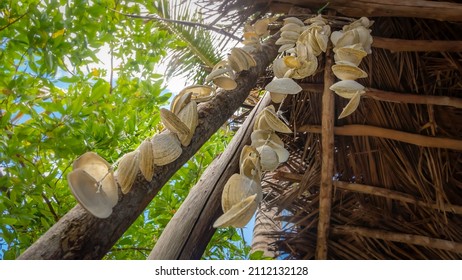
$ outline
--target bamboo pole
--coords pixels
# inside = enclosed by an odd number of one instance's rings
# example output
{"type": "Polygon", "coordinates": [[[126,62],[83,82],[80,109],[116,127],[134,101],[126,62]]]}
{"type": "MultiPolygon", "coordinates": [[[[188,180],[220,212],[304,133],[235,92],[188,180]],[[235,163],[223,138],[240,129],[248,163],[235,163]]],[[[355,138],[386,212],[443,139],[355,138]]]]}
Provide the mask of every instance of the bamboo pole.
{"type": "MultiPolygon", "coordinates": [[[[332,9],[343,15],[350,17],[407,17],[433,19],[443,21],[451,21],[462,22],[462,5],[458,3],[433,1],[419,0],[357,0],[353,1],[349,0],[329,0],[328,9],[332,9]]],[[[326,4],[326,0],[286,0],[282,3],[276,1],[270,4],[270,11],[280,13],[287,13],[293,5],[311,9],[315,11],[326,4]]]]}
{"type": "Polygon", "coordinates": [[[392,52],[462,52],[462,41],[438,40],[411,40],[397,39],[378,37],[374,36],[373,39],[372,47],[386,49],[392,52]]]}
{"type": "Polygon", "coordinates": [[[167,225],[147,259],[167,260],[174,259],[199,259],[202,255],[207,245],[215,230],[212,226],[217,217],[222,213],[221,206],[221,195],[224,186],[231,175],[238,172],[240,153],[244,145],[249,142],[250,136],[253,129],[254,116],[270,103],[270,98],[268,93],[253,110],[227,147],[224,153],[218,158],[213,161],[205,171],[198,182],[191,190],[186,199],[167,225]]]}
{"type": "Polygon", "coordinates": [[[324,71],[324,89],[322,99],[322,138],[321,136],[322,152],[321,181],[319,199],[319,218],[317,236],[316,259],[327,259],[328,249],[328,238],[331,210],[332,194],[333,190],[332,185],[332,180],[334,173],[334,131],[335,109],[334,94],[329,88],[334,83],[335,79],[331,68],[333,64],[333,56],[331,48],[329,47],[325,55],[326,61],[324,71]]]}
{"type": "MultiPolygon", "coordinates": [[[[334,181],[333,186],[338,189],[351,191],[361,193],[388,198],[399,201],[412,204],[423,207],[431,208],[440,211],[448,212],[457,214],[462,216],[462,206],[445,203],[443,204],[437,204],[434,202],[426,202],[413,196],[408,194],[379,187],[361,184],[357,184],[340,181],[334,181]]],[[[274,176],[275,179],[292,182],[301,182],[304,175],[282,171],[278,171],[274,176]]]]}
{"type": "Polygon", "coordinates": [[[143,211],[157,193],[176,171],[187,162],[206,141],[219,129],[244,101],[256,83],[258,76],[265,72],[266,67],[273,61],[277,54],[277,48],[274,44],[280,34],[276,34],[264,44],[262,50],[253,55],[258,65],[240,73],[236,80],[238,85],[236,89],[231,91],[220,91],[217,96],[210,101],[199,105],[199,124],[190,145],[183,148],[183,152],[177,160],[165,166],[156,167],[154,178],[150,183],[139,173],[131,191],[125,195],[120,194],[118,204],[114,207],[112,215],[105,219],[99,219],[93,216],[79,205],[75,206],[22,254],[18,259],[101,259],[143,211]]]}
{"type": "Polygon", "coordinates": [[[332,229],[332,234],[343,235],[360,235],[366,237],[384,240],[416,245],[455,252],[456,253],[462,253],[462,243],[455,242],[447,240],[418,235],[409,234],[401,233],[391,232],[380,230],[376,230],[360,227],[342,225],[344,226],[334,226],[332,229]]]}
{"type": "MultiPolygon", "coordinates": [[[[424,147],[458,150],[462,150],[462,140],[452,139],[448,138],[427,136],[421,135],[389,129],[367,125],[347,125],[339,127],[335,127],[334,130],[335,135],[348,136],[364,136],[384,138],[403,142],[424,147]]],[[[298,128],[297,132],[322,133],[323,128],[319,126],[308,125],[304,125],[298,128]]]]}

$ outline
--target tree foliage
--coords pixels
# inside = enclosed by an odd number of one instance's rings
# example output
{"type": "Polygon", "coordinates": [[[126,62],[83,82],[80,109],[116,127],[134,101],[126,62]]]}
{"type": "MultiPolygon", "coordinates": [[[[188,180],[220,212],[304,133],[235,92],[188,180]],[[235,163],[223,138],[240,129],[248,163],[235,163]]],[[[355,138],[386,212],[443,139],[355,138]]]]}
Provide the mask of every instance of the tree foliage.
{"type": "MultiPolygon", "coordinates": [[[[14,259],[76,204],[65,179],[74,159],[88,150],[96,152],[112,163],[123,154],[137,147],[141,141],[162,129],[159,123],[159,107],[167,104],[171,94],[163,88],[162,76],[154,72],[155,67],[167,53],[168,48],[177,48],[182,45],[177,36],[156,21],[134,20],[114,11],[130,14],[153,13],[159,12],[154,3],[145,5],[145,1],[103,0],[86,1],[82,0],[20,0],[22,1],[0,1],[0,231],[1,256],[5,259],[14,259]]],[[[222,131],[211,139],[167,184],[144,212],[107,255],[107,259],[143,259],[155,243],[156,239],[179,206],[204,169],[223,148],[230,136],[222,131]]],[[[234,248],[227,243],[218,244],[222,250],[235,255],[241,254],[245,245],[234,248]]],[[[234,230],[224,232],[237,243],[240,238],[234,230]]],[[[207,256],[223,257],[212,252],[207,256]]]]}

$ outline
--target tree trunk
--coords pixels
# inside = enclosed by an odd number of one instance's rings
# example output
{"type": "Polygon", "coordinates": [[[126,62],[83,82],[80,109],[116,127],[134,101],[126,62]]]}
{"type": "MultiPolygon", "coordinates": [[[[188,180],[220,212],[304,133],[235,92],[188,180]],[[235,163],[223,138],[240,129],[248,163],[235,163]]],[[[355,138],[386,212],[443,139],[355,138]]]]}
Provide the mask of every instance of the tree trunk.
{"type": "Polygon", "coordinates": [[[239,163],[240,153],[244,145],[249,144],[250,135],[253,130],[254,116],[270,103],[270,98],[268,93],[251,112],[244,123],[233,138],[223,154],[212,162],[202,175],[200,180],[191,190],[186,199],[163,232],[149,256],[148,259],[200,259],[215,230],[212,226],[215,220],[223,213],[221,209],[221,196],[224,186],[231,175],[235,173],[239,172],[239,163]]]}
{"type": "Polygon", "coordinates": [[[253,232],[253,236],[251,248],[251,253],[258,251],[263,251],[263,256],[273,258],[277,258],[277,253],[275,243],[277,240],[274,235],[277,232],[281,231],[281,223],[275,219],[277,212],[277,208],[268,208],[263,202],[258,209],[256,215],[255,223],[253,232]]]}
{"type": "Polygon", "coordinates": [[[143,211],[161,188],[170,178],[226,121],[241,105],[256,84],[258,76],[263,73],[268,65],[273,61],[277,54],[277,49],[274,43],[279,35],[275,35],[264,44],[262,51],[253,54],[258,65],[249,70],[241,72],[236,79],[238,85],[236,89],[231,91],[220,91],[217,96],[210,101],[199,105],[199,125],[196,130],[191,144],[183,149],[182,155],[175,161],[168,165],[156,168],[154,178],[149,184],[139,173],[131,191],[125,195],[120,194],[118,205],[114,207],[112,215],[105,219],[99,219],[93,216],[81,207],[77,205],[54,225],[18,258],[21,259],[101,259],[143,211]]]}

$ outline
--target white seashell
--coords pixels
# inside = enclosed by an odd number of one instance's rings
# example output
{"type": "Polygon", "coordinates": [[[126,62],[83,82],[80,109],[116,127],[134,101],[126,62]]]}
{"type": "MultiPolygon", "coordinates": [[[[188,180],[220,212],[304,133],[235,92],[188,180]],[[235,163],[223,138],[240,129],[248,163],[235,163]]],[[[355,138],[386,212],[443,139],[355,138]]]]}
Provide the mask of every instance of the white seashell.
{"type": "Polygon", "coordinates": [[[273,62],[273,72],[275,77],[279,78],[283,78],[285,74],[290,68],[285,65],[283,58],[276,58],[273,62]]]}
{"type": "Polygon", "coordinates": [[[316,23],[314,24],[319,24],[324,25],[328,24],[328,20],[321,16],[323,15],[319,14],[317,16],[310,18],[304,21],[304,23],[311,24],[316,23]]]}
{"type": "Polygon", "coordinates": [[[359,78],[365,78],[368,76],[366,72],[354,65],[345,64],[337,62],[338,63],[332,66],[332,70],[335,76],[341,80],[355,80],[359,78]]]}
{"type": "MultiPolygon", "coordinates": [[[[186,87],[180,91],[178,95],[182,95],[187,93],[191,93],[191,97],[190,100],[193,100],[199,103],[200,102],[204,102],[209,100],[214,96],[215,92],[215,91],[211,86],[203,85],[192,85],[187,87],[186,87]]],[[[173,113],[178,114],[175,112],[177,110],[175,105],[175,111],[172,109],[173,113]]],[[[178,112],[181,110],[180,108],[178,112]]]]}
{"type": "Polygon", "coordinates": [[[250,220],[254,214],[258,206],[258,202],[256,200],[257,194],[250,196],[243,200],[237,204],[233,205],[233,206],[230,210],[226,212],[215,221],[213,225],[214,228],[231,226],[239,228],[245,226],[250,220]]]}
{"type": "Polygon", "coordinates": [[[256,66],[256,62],[253,57],[243,50],[239,48],[232,48],[231,51],[230,55],[228,55],[228,60],[229,64],[234,71],[237,72],[241,72],[241,71],[250,69],[252,67],[256,66]]]}
{"type": "Polygon", "coordinates": [[[267,145],[264,145],[257,148],[257,149],[260,154],[260,159],[261,167],[262,171],[274,171],[277,167],[279,164],[279,160],[277,154],[271,147],[267,145]]]}
{"type": "Polygon", "coordinates": [[[170,110],[171,111],[175,114],[178,114],[179,111],[191,101],[192,92],[190,91],[186,91],[182,90],[181,92],[174,97],[171,103],[170,110]]]}
{"type": "Polygon", "coordinates": [[[274,111],[274,108],[272,112],[267,106],[262,112],[264,117],[264,122],[265,120],[267,124],[272,130],[283,133],[290,133],[292,132],[288,126],[283,122],[279,119],[274,111]]]}
{"type": "Polygon", "coordinates": [[[296,38],[295,40],[282,37],[281,37],[274,43],[277,45],[294,44],[296,43],[296,38]]]}
{"type": "Polygon", "coordinates": [[[158,166],[162,166],[170,163],[176,160],[182,153],[182,149],[179,141],[175,135],[167,132],[168,133],[155,134],[151,141],[153,146],[154,158],[154,163],[158,166]]]}
{"type": "Polygon", "coordinates": [[[331,86],[330,89],[334,91],[335,93],[344,98],[351,99],[357,92],[364,93],[364,86],[357,82],[353,80],[344,80],[336,83],[331,86]]]}
{"type": "Polygon", "coordinates": [[[230,210],[233,205],[237,204],[249,196],[256,194],[257,196],[257,200],[260,201],[262,197],[262,191],[261,187],[259,183],[243,175],[239,174],[233,174],[228,180],[223,189],[222,198],[222,208],[224,213],[230,210]]]}
{"type": "Polygon", "coordinates": [[[290,68],[294,68],[297,69],[301,67],[301,62],[297,57],[293,56],[285,56],[284,55],[283,60],[286,66],[290,68]]]}
{"type": "MultiPolygon", "coordinates": [[[[271,130],[254,130],[251,134],[251,141],[252,143],[256,142],[263,141],[263,143],[269,142],[273,142],[276,145],[284,147],[284,144],[280,137],[275,133],[271,130]]],[[[256,146],[252,144],[252,146],[256,147],[258,146],[256,146]]]]}
{"type": "Polygon", "coordinates": [[[152,144],[150,139],[146,139],[141,143],[139,147],[138,146],[140,160],[139,161],[139,168],[141,172],[145,179],[149,182],[151,182],[154,174],[154,167],[155,169],[154,160],[154,154],[152,144]]]}
{"type": "Polygon", "coordinates": [[[256,34],[260,37],[265,36],[269,34],[268,27],[268,26],[271,21],[271,19],[269,18],[265,18],[255,22],[255,23],[253,26],[254,29],[256,34]]]}
{"type": "Polygon", "coordinates": [[[339,119],[343,118],[351,114],[356,110],[359,105],[360,101],[360,98],[362,94],[359,92],[357,92],[350,100],[348,104],[343,108],[342,112],[338,118],[339,119]]]}
{"type": "Polygon", "coordinates": [[[198,118],[197,103],[194,101],[192,101],[186,105],[179,113],[178,116],[181,121],[187,126],[189,130],[189,134],[179,134],[178,136],[180,141],[183,146],[188,146],[190,143],[195,132],[195,130],[198,124],[198,118]]]}
{"type": "Polygon", "coordinates": [[[172,132],[178,134],[186,134],[186,135],[190,134],[190,131],[188,127],[183,123],[179,117],[172,112],[164,108],[160,108],[160,114],[161,120],[165,127],[171,131],[172,132]]]}
{"type": "Polygon", "coordinates": [[[294,44],[284,44],[286,45],[281,45],[281,46],[278,50],[279,53],[281,53],[290,49],[294,47],[296,45],[294,44]]]}
{"type": "Polygon", "coordinates": [[[270,92],[270,97],[272,101],[273,102],[277,104],[282,103],[282,102],[285,98],[288,95],[286,94],[276,93],[274,92],[270,92]]]}
{"type": "Polygon", "coordinates": [[[281,38],[287,39],[289,40],[296,41],[298,38],[300,34],[300,33],[292,31],[283,31],[281,34],[281,38]]]}
{"type": "Polygon", "coordinates": [[[76,199],[80,204],[82,206],[94,216],[100,218],[105,218],[109,217],[112,213],[112,209],[113,205],[110,203],[110,199],[105,192],[100,190],[98,186],[98,182],[89,174],[84,170],[78,167],[68,174],[67,177],[70,189],[72,193],[76,199]]]}
{"type": "Polygon", "coordinates": [[[116,173],[117,181],[121,187],[121,191],[125,194],[129,192],[136,178],[139,169],[140,161],[140,157],[139,150],[135,150],[124,155],[119,159],[118,167],[116,173]]]}
{"type": "Polygon", "coordinates": [[[335,61],[347,61],[352,63],[353,65],[358,66],[363,58],[367,55],[366,51],[362,48],[361,44],[354,44],[356,45],[352,45],[339,48],[336,51],[334,58],[335,61]]]}
{"type": "Polygon", "coordinates": [[[280,30],[283,32],[286,31],[290,31],[295,32],[299,34],[303,31],[301,26],[297,24],[293,23],[286,23],[288,24],[284,24],[280,30]]]}
{"type": "Polygon", "coordinates": [[[265,90],[276,93],[283,94],[296,94],[302,91],[302,89],[293,79],[289,78],[274,78],[270,83],[265,86],[265,90]]]}
{"type": "Polygon", "coordinates": [[[249,178],[260,184],[261,177],[260,156],[258,152],[255,148],[251,146],[245,145],[241,152],[239,165],[240,167],[240,174],[249,178]]]}
{"type": "Polygon", "coordinates": [[[291,23],[295,24],[299,26],[303,27],[304,25],[303,21],[302,21],[299,19],[295,17],[290,17],[283,19],[284,25],[291,23]]]}
{"type": "Polygon", "coordinates": [[[311,75],[315,74],[318,67],[318,61],[316,57],[313,54],[309,53],[309,60],[302,61],[302,65],[299,69],[295,69],[293,74],[291,76],[292,78],[297,79],[302,79],[311,75]]]}

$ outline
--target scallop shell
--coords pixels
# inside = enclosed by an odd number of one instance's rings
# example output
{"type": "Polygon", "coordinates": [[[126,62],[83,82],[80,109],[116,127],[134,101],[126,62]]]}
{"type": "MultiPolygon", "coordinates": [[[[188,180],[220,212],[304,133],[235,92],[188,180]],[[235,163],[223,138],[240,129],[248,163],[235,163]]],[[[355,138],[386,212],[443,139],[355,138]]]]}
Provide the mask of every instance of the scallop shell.
{"type": "MultiPolygon", "coordinates": [[[[186,94],[187,93],[191,93],[191,97],[190,99],[195,101],[199,103],[204,102],[209,100],[213,97],[215,93],[214,89],[210,86],[204,85],[193,85],[183,88],[178,95],[186,94]]],[[[175,111],[173,110],[171,111],[175,113],[176,109],[176,105],[175,107],[175,111]]]]}
{"type": "Polygon", "coordinates": [[[93,176],[92,176],[83,169],[77,168],[68,174],[67,177],[70,189],[72,193],[76,199],[80,204],[82,206],[94,216],[100,218],[105,218],[109,217],[112,213],[112,207],[111,200],[104,191],[98,191],[99,187],[97,182],[93,176]]]}
{"type": "Polygon", "coordinates": [[[262,197],[262,191],[261,187],[259,183],[243,175],[239,174],[233,174],[228,180],[223,189],[222,198],[222,208],[224,213],[230,210],[233,205],[237,204],[249,196],[256,194],[259,202],[262,197]]]}
{"type": "Polygon", "coordinates": [[[296,94],[302,91],[302,89],[293,79],[289,78],[275,78],[269,83],[265,86],[265,90],[276,93],[283,94],[296,94]]]}
{"type": "Polygon", "coordinates": [[[180,91],[180,93],[176,95],[173,99],[171,103],[170,110],[171,111],[175,114],[177,115],[182,108],[191,101],[192,92],[190,91],[180,91]]]}
{"type": "Polygon", "coordinates": [[[277,167],[279,165],[279,161],[277,153],[269,146],[268,145],[264,145],[257,148],[257,149],[260,154],[260,159],[261,167],[262,171],[274,171],[277,167]]]}
{"type": "Polygon", "coordinates": [[[179,141],[175,135],[170,133],[162,133],[160,134],[155,134],[151,141],[153,146],[154,158],[154,163],[158,166],[162,166],[170,163],[176,160],[182,153],[182,149],[179,141]]]}
{"type": "Polygon", "coordinates": [[[301,27],[305,26],[304,25],[303,21],[302,21],[299,19],[295,17],[290,17],[283,19],[284,25],[291,23],[295,24],[301,27]]]}
{"type": "Polygon", "coordinates": [[[174,133],[181,135],[182,134],[186,134],[186,135],[190,134],[190,131],[186,124],[182,122],[180,118],[172,112],[164,108],[160,108],[160,114],[161,120],[165,127],[174,133]]]}
{"type": "Polygon", "coordinates": [[[361,46],[360,44],[354,44],[356,45],[352,45],[339,48],[336,51],[334,58],[335,61],[346,61],[350,62],[356,66],[358,66],[361,62],[361,61],[367,54],[361,46]]]}
{"type": "Polygon", "coordinates": [[[137,150],[124,154],[119,160],[118,167],[116,173],[117,181],[121,187],[121,191],[125,194],[129,192],[136,178],[139,169],[140,161],[140,155],[138,150],[137,150]]]}
{"type": "Polygon", "coordinates": [[[272,130],[277,131],[283,133],[290,133],[292,132],[288,126],[283,122],[279,119],[275,113],[266,108],[262,111],[263,113],[264,119],[268,125],[272,130]]]}
{"type": "Polygon", "coordinates": [[[145,179],[149,182],[151,182],[154,174],[155,165],[154,164],[154,154],[152,144],[150,139],[146,139],[141,143],[139,147],[138,146],[140,160],[139,161],[139,168],[141,172],[145,179]]]}
{"type": "Polygon", "coordinates": [[[181,121],[187,126],[189,130],[189,134],[179,134],[178,136],[180,141],[183,146],[188,146],[190,143],[195,132],[195,130],[198,124],[198,118],[197,103],[194,101],[192,101],[186,105],[179,113],[178,116],[181,121]]]}
{"type": "Polygon", "coordinates": [[[93,152],[87,152],[81,156],[74,161],[73,165],[73,169],[82,169],[86,172],[97,181],[100,185],[100,192],[103,192],[109,200],[111,207],[115,206],[118,201],[118,193],[117,186],[112,169],[111,165],[103,158],[97,154],[93,152]]]}
{"type": "Polygon", "coordinates": [[[214,228],[232,226],[237,228],[244,227],[250,220],[253,216],[258,207],[258,204],[256,200],[257,194],[250,196],[243,200],[237,204],[233,205],[233,206],[230,210],[226,212],[215,221],[213,225],[214,228]]]}
{"type": "Polygon", "coordinates": [[[339,119],[343,118],[351,114],[356,110],[359,105],[360,101],[360,98],[362,94],[359,92],[357,92],[350,100],[348,104],[343,108],[342,112],[338,118],[339,119]]]}
{"type": "Polygon", "coordinates": [[[347,64],[341,64],[337,62],[338,63],[332,66],[332,70],[335,76],[341,80],[355,80],[359,78],[365,78],[368,76],[366,72],[356,66],[347,64]]]}
{"type": "Polygon", "coordinates": [[[364,86],[357,82],[353,80],[344,80],[336,83],[331,86],[330,89],[334,91],[335,93],[344,98],[350,99],[359,91],[360,93],[364,93],[364,86]]]}

